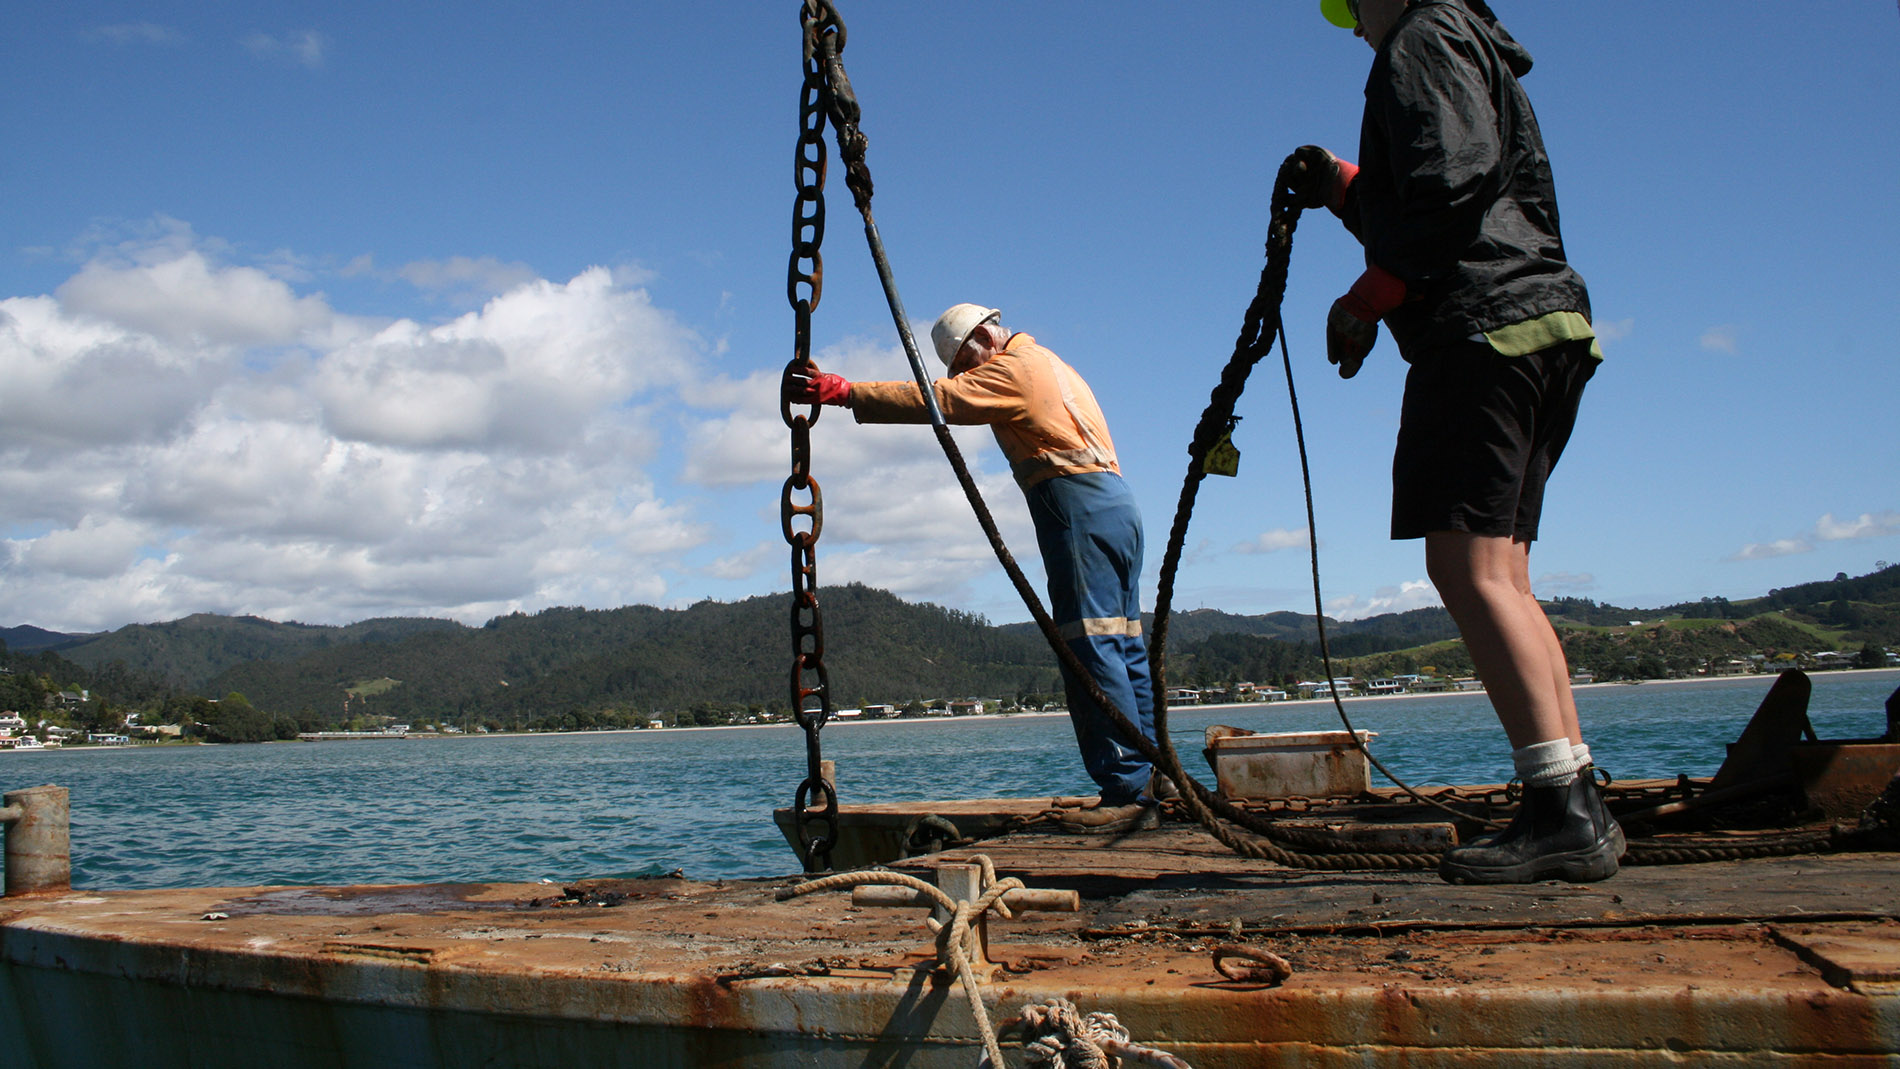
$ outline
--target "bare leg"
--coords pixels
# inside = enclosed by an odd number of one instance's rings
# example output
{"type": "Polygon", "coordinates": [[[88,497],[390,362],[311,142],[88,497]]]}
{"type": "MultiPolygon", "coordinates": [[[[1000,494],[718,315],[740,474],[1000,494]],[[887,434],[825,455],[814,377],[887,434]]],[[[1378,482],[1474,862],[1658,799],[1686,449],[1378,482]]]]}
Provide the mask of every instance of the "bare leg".
{"type": "Polygon", "coordinates": [[[1562,644],[1531,590],[1528,571],[1528,544],[1501,537],[1446,531],[1426,535],[1426,560],[1428,573],[1458,626],[1495,711],[1514,749],[1564,737],[1573,743],[1582,742],[1562,644]]]}
{"type": "MultiPolygon", "coordinates": [[[[1534,594],[1530,593],[1526,576],[1526,596],[1544,630],[1549,651],[1550,665],[1554,672],[1553,684],[1558,695],[1561,712],[1569,740],[1574,746],[1583,742],[1580,723],[1570,683],[1571,673],[1560,639],[1541,606],[1536,601],[1534,594]]],[[[1528,550],[1526,545],[1526,566],[1528,550]]]]}
{"type": "Polygon", "coordinates": [[[1567,665],[1558,637],[1529,587],[1528,544],[1501,537],[1436,531],[1426,536],[1427,570],[1461,632],[1496,713],[1514,748],[1514,763],[1525,782],[1523,801],[1512,821],[1502,832],[1452,848],[1440,858],[1440,877],[1454,883],[1526,883],[1553,876],[1575,882],[1601,880],[1615,874],[1624,848],[1623,833],[1606,810],[1593,780],[1545,762],[1562,762],[1580,738],[1567,665]]]}

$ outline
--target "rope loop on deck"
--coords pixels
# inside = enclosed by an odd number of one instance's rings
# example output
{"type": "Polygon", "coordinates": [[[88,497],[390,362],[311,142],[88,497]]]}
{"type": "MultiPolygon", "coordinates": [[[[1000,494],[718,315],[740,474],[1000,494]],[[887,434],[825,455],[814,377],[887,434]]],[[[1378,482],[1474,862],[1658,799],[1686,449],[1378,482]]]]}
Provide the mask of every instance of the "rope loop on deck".
{"type": "Polygon", "coordinates": [[[1192,1069],[1185,1061],[1169,1053],[1132,1042],[1129,1032],[1112,1013],[1098,1012],[1084,1015],[1074,1003],[1059,997],[1042,1004],[1025,1005],[1018,1017],[1005,1022],[1004,1030],[1021,1030],[1026,1066],[1030,1069],[1115,1069],[1125,1058],[1170,1069],[1192,1069]]]}
{"type": "Polygon", "coordinates": [[[992,910],[1005,919],[1012,915],[1001,901],[1008,892],[1026,887],[1021,880],[1013,877],[997,879],[993,861],[986,855],[974,855],[968,860],[979,867],[982,891],[976,900],[956,901],[937,886],[908,874],[887,870],[863,870],[829,875],[806,881],[777,892],[776,898],[781,901],[820,891],[845,889],[865,885],[898,885],[923,892],[935,905],[951,913],[951,924],[943,925],[928,917],[925,923],[937,935],[936,948],[939,963],[957,977],[965,993],[986,1048],[984,1064],[999,1069],[1005,1067],[997,1031],[992,1025],[975,966],[982,953],[975,926],[976,920],[992,910]]]}

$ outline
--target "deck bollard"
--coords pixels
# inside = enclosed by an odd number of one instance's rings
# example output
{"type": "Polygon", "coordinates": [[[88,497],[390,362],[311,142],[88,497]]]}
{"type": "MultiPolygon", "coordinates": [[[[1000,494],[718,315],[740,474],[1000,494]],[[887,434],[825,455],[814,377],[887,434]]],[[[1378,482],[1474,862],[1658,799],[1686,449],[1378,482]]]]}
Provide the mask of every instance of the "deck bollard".
{"type": "Polygon", "coordinates": [[[47,785],[5,793],[5,807],[0,809],[0,825],[5,825],[4,874],[6,896],[66,890],[70,888],[71,872],[69,827],[70,823],[69,791],[65,788],[47,785]]]}
{"type": "MultiPolygon", "coordinates": [[[[942,925],[949,925],[952,914],[940,906],[932,896],[909,887],[882,885],[864,885],[853,889],[852,905],[858,907],[920,907],[932,909],[932,919],[942,925]]],[[[1079,912],[1080,898],[1077,891],[1017,888],[1003,893],[1002,904],[1013,911],[1079,912]]],[[[938,865],[935,875],[938,888],[956,902],[974,901],[984,893],[982,870],[977,864],[952,864],[938,865]]],[[[972,927],[978,939],[977,967],[979,971],[995,968],[988,956],[987,914],[975,918],[972,927]]]]}

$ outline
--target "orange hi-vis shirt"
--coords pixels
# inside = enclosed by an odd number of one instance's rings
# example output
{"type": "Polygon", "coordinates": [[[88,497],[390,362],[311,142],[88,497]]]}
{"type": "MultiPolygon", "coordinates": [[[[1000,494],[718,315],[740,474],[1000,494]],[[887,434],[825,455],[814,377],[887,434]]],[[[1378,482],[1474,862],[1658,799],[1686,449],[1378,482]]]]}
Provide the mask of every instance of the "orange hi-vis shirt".
{"type": "MultiPolygon", "coordinates": [[[[1052,477],[1104,471],[1121,473],[1106,422],[1090,388],[1077,372],[1028,334],[1016,333],[1003,350],[983,365],[932,383],[938,406],[949,424],[990,426],[1019,484],[1023,489],[1052,477]]],[[[917,385],[910,381],[853,383],[848,400],[858,423],[928,423],[930,418],[917,385]]]]}

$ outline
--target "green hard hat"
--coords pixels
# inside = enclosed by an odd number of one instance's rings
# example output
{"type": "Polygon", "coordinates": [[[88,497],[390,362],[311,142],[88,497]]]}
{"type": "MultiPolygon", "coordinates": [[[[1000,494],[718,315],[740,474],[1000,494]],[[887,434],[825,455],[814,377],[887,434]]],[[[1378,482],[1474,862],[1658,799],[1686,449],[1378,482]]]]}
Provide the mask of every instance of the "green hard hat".
{"type": "Polygon", "coordinates": [[[1320,6],[1322,14],[1327,20],[1336,26],[1346,29],[1356,29],[1358,24],[1348,7],[1346,0],[1321,0],[1320,6]]]}

